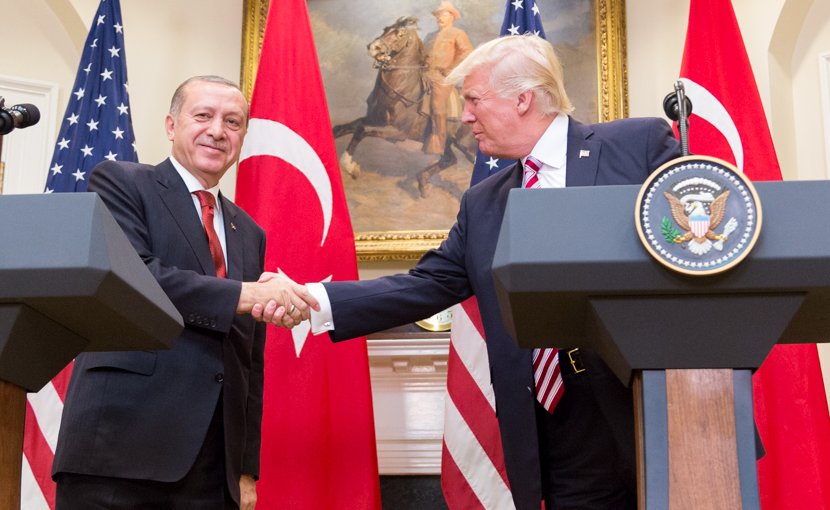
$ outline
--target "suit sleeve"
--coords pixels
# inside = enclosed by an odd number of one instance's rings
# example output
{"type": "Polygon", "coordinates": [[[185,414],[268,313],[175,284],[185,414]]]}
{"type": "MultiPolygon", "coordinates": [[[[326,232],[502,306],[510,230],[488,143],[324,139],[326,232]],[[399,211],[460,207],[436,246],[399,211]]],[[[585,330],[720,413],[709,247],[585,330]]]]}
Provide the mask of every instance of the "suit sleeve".
{"type": "MultiPolygon", "coordinates": [[[[90,178],[89,189],[98,193],[148,268],[184,319],[186,324],[195,325],[225,333],[229,331],[235,316],[241,290],[241,282],[204,275],[197,272],[166,265],[154,250],[145,203],[141,192],[149,193],[149,188],[141,190],[137,181],[143,177],[134,171],[128,172],[122,164],[106,161],[95,167],[90,178]]],[[[175,236],[176,225],[167,225],[152,225],[158,229],[170,228],[171,243],[181,243],[181,238],[175,236]]],[[[147,172],[146,182],[151,182],[150,172],[147,172]]]]}
{"type": "Polygon", "coordinates": [[[466,248],[467,196],[465,192],[455,225],[450,231],[447,239],[436,249],[428,251],[413,269],[405,274],[393,275],[365,281],[333,282],[323,284],[331,302],[335,330],[329,334],[336,341],[345,340],[423,319],[467,298],[473,294],[468,277],[466,263],[466,248]]]}

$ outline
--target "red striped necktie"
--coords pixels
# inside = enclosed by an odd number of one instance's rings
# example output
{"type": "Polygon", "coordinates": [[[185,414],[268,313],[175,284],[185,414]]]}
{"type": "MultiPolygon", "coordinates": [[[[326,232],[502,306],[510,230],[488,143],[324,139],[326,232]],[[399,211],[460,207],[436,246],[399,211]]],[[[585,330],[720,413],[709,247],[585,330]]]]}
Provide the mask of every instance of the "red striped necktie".
{"type": "Polygon", "coordinates": [[[211,192],[203,190],[193,192],[199,200],[202,212],[202,217],[204,229],[208,238],[210,251],[216,270],[216,276],[220,278],[226,278],[226,270],[224,256],[220,241],[214,227],[214,218],[215,198],[211,192]]]}
{"type": "MultiPolygon", "coordinates": [[[[554,348],[535,348],[533,352],[533,369],[536,392],[536,398],[547,411],[552,413],[563,395],[565,390],[561,373],[558,349],[554,348]]],[[[541,184],[538,173],[542,165],[540,161],[532,156],[528,156],[524,166],[523,187],[527,189],[532,188],[540,188],[541,184]]]]}

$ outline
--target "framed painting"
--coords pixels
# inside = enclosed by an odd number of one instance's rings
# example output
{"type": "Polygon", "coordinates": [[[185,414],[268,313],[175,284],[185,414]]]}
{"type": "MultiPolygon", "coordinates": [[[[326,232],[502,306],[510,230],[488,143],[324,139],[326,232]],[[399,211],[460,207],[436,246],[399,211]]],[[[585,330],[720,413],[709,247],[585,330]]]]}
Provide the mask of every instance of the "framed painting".
{"type": "MultiPolygon", "coordinates": [[[[360,261],[412,260],[441,243],[455,219],[460,200],[470,181],[474,156],[455,133],[460,124],[451,118],[447,123],[446,147],[442,155],[427,149],[425,128],[411,121],[405,126],[388,114],[379,121],[373,109],[382,93],[397,99],[396,109],[408,109],[424,118],[428,105],[419,79],[393,83],[378,61],[370,55],[369,46],[391,26],[404,23],[418,43],[428,40],[439,28],[433,13],[440,1],[404,0],[389,2],[366,0],[308,0],[308,6],[351,218],[355,233],[357,254],[360,261]]],[[[624,0],[547,0],[538,2],[547,39],[552,42],[565,67],[565,86],[576,108],[572,116],[584,122],[606,121],[627,116],[627,91],[624,0]]],[[[498,36],[505,10],[504,0],[453,0],[458,15],[453,26],[465,32],[473,47],[498,36]]],[[[252,91],[270,0],[244,0],[241,83],[247,95],[252,91]]],[[[414,73],[424,73],[423,60],[409,62],[405,68],[414,73]]]]}

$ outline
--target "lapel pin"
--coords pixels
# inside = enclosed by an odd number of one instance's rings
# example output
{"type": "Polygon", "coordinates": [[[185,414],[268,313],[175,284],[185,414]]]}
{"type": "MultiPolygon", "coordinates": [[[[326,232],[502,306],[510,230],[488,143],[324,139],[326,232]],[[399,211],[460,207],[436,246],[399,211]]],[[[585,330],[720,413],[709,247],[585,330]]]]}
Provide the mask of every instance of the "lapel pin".
{"type": "Polygon", "coordinates": [[[579,156],[580,160],[582,158],[588,158],[590,155],[590,151],[588,150],[580,150],[578,158],[579,156]]]}
{"type": "Polygon", "coordinates": [[[231,222],[230,225],[232,230],[235,231],[237,230],[237,228],[233,222],[231,222]]]}

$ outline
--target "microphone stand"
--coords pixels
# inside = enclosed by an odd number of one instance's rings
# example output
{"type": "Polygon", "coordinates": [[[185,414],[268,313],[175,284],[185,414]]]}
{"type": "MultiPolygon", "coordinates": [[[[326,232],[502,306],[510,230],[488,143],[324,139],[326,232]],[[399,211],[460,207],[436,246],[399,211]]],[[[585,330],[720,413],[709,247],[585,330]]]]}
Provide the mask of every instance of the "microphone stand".
{"type": "Polygon", "coordinates": [[[4,135],[0,134],[0,196],[3,192],[4,182],[5,162],[2,157],[3,153],[2,151],[3,147],[3,139],[4,135]]]}
{"type": "Polygon", "coordinates": [[[688,100],[685,95],[685,88],[682,81],[676,81],[674,86],[678,107],[678,117],[677,122],[680,136],[682,156],[689,156],[688,133],[689,124],[688,119],[688,113],[686,109],[686,101],[688,100]]]}
{"type": "Polygon", "coordinates": [[[681,145],[682,156],[689,156],[688,134],[689,122],[688,118],[692,111],[692,104],[689,98],[685,94],[685,88],[683,82],[679,80],[674,83],[675,93],[670,93],[664,98],[663,103],[664,112],[672,120],[677,122],[681,145]]]}
{"type": "MultiPolygon", "coordinates": [[[[4,185],[4,180],[5,162],[3,159],[3,141],[4,135],[0,132],[0,194],[2,194],[4,185]]],[[[3,108],[5,105],[5,100],[3,96],[0,96],[0,108],[3,108]]]]}

